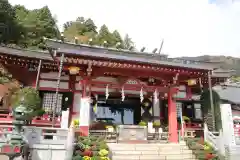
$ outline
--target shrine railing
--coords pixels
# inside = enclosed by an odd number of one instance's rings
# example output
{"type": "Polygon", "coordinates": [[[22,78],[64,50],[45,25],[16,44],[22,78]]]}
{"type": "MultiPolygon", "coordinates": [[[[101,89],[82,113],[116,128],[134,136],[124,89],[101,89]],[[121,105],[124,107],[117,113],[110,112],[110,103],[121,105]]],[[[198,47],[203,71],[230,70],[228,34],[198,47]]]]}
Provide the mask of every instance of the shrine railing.
{"type": "Polygon", "coordinates": [[[184,127],[188,129],[199,129],[203,130],[203,125],[200,123],[193,123],[189,122],[184,124],[186,125],[184,127]]]}
{"type": "MultiPolygon", "coordinates": [[[[46,126],[51,126],[52,124],[53,118],[49,115],[45,114],[47,115],[44,115],[40,117],[34,117],[32,120],[30,125],[34,125],[35,127],[35,125],[46,126]]],[[[0,124],[12,124],[13,118],[11,115],[12,114],[0,114],[0,124]]],[[[55,126],[60,126],[61,122],[61,118],[59,115],[57,118],[56,116],[54,120],[55,126]]]]}
{"type": "Polygon", "coordinates": [[[102,137],[104,138],[106,142],[111,143],[115,143],[117,142],[118,134],[116,131],[112,131],[111,133],[111,131],[103,130],[90,130],[90,135],[98,137],[102,137]]]}
{"type": "MultiPolygon", "coordinates": [[[[67,139],[68,130],[66,129],[55,128],[43,127],[26,126],[25,128],[24,126],[22,132],[25,139],[29,144],[31,146],[35,144],[65,144],[67,139]]],[[[0,143],[5,143],[8,139],[9,135],[11,135],[13,126],[9,125],[1,125],[0,128],[0,143]]]]}
{"type": "Polygon", "coordinates": [[[225,155],[224,136],[223,138],[222,132],[210,132],[208,129],[207,124],[204,124],[204,138],[205,142],[207,142],[217,151],[222,155],[225,155]]]}
{"type": "MultiPolygon", "coordinates": [[[[118,132],[116,131],[99,130],[98,130],[90,130],[90,135],[92,135],[98,137],[102,137],[104,138],[106,142],[111,143],[117,143],[118,141],[118,132]]],[[[152,141],[157,142],[155,141],[163,142],[167,143],[169,138],[169,134],[168,132],[164,132],[160,133],[156,132],[157,133],[148,133],[147,138],[148,141],[152,141]]]]}

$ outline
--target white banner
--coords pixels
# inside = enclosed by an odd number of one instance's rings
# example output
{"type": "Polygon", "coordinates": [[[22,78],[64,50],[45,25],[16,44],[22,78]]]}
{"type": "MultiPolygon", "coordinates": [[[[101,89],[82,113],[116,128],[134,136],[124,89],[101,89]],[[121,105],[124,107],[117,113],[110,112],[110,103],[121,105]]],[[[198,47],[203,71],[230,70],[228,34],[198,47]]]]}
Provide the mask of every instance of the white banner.
{"type": "Polygon", "coordinates": [[[80,105],[80,116],[79,118],[80,126],[89,126],[90,120],[90,98],[88,97],[84,98],[81,98],[80,105]]]}
{"type": "Polygon", "coordinates": [[[61,124],[61,128],[66,129],[68,129],[69,117],[69,109],[65,110],[67,111],[62,111],[61,124]]]}
{"type": "Polygon", "coordinates": [[[221,104],[220,107],[221,111],[222,125],[223,133],[225,144],[226,145],[236,145],[235,136],[234,132],[233,119],[231,105],[229,104],[221,104]]]}

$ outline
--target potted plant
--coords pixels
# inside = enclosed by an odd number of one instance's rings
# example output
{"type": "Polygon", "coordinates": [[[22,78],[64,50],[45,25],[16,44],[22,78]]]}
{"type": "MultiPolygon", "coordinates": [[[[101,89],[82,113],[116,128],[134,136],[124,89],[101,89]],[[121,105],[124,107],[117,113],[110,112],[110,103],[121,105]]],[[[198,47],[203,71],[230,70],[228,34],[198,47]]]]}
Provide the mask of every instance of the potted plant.
{"type": "Polygon", "coordinates": [[[159,133],[162,132],[161,123],[159,121],[155,121],[154,123],[153,121],[153,126],[155,129],[155,131],[159,133]]]}
{"type": "Polygon", "coordinates": [[[190,118],[186,116],[183,116],[182,118],[185,123],[189,123],[190,122],[190,118]]]}
{"type": "Polygon", "coordinates": [[[93,136],[85,137],[81,136],[77,138],[78,140],[76,144],[77,145],[74,145],[73,159],[76,160],[110,160],[109,157],[109,149],[105,141],[103,140],[106,138],[102,137],[97,137],[93,136]]]}
{"type": "Polygon", "coordinates": [[[139,126],[147,126],[147,123],[144,121],[140,121],[139,124],[139,126]]]}
{"type": "Polygon", "coordinates": [[[73,126],[76,128],[80,127],[79,126],[79,121],[80,120],[77,119],[73,120],[73,126]]]}

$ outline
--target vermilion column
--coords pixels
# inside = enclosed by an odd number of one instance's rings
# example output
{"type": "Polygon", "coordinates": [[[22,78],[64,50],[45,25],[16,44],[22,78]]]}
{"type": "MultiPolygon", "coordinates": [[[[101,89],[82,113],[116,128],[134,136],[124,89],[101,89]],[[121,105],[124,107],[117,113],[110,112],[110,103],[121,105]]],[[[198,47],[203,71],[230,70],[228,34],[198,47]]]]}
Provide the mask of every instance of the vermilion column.
{"type": "Polygon", "coordinates": [[[176,143],[178,143],[178,136],[177,119],[177,115],[176,111],[177,111],[176,107],[176,103],[173,99],[173,93],[174,95],[173,89],[170,89],[170,90],[168,94],[168,116],[169,120],[168,118],[169,126],[169,142],[176,143]]]}

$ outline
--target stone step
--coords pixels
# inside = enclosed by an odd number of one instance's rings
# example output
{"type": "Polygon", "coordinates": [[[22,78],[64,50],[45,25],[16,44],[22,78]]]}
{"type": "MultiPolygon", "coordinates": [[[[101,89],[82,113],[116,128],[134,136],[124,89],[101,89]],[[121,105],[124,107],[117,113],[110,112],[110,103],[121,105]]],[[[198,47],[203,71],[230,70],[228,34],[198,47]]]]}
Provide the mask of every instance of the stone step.
{"type": "Polygon", "coordinates": [[[116,156],[112,156],[112,160],[195,160],[195,157],[192,155],[186,155],[188,156],[182,155],[167,155],[169,156],[161,155],[147,155],[135,156],[129,155],[131,156],[114,155],[116,156]]]}
{"type": "Polygon", "coordinates": [[[174,147],[170,146],[116,146],[112,147],[114,146],[109,146],[110,150],[115,151],[120,151],[124,150],[133,151],[158,151],[162,152],[172,150],[179,150],[179,151],[183,150],[187,150],[190,149],[186,146],[180,146],[182,147],[178,146],[174,147]]]}
{"type": "Polygon", "coordinates": [[[116,143],[116,144],[111,143],[107,145],[111,148],[127,147],[130,148],[144,147],[149,148],[147,147],[153,148],[151,147],[158,148],[168,147],[175,148],[184,148],[188,147],[184,144],[180,145],[181,144],[175,145],[177,144],[120,144],[116,143]]]}
{"type": "Polygon", "coordinates": [[[108,143],[108,145],[114,146],[118,145],[119,146],[123,146],[121,145],[125,146],[123,145],[127,146],[125,145],[132,146],[186,146],[186,143],[184,142],[180,142],[182,143],[149,143],[145,144],[147,143],[142,144],[140,143],[136,144],[126,143],[108,143]]]}
{"type": "Polygon", "coordinates": [[[129,151],[123,150],[121,151],[112,151],[112,155],[175,155],[184,154],[188,154],[192,155],[192,151],[190,150],[176,150],[162,151],[164,152],[158,151],[146,151],[148,150],[142,151],[129,151]]]}

